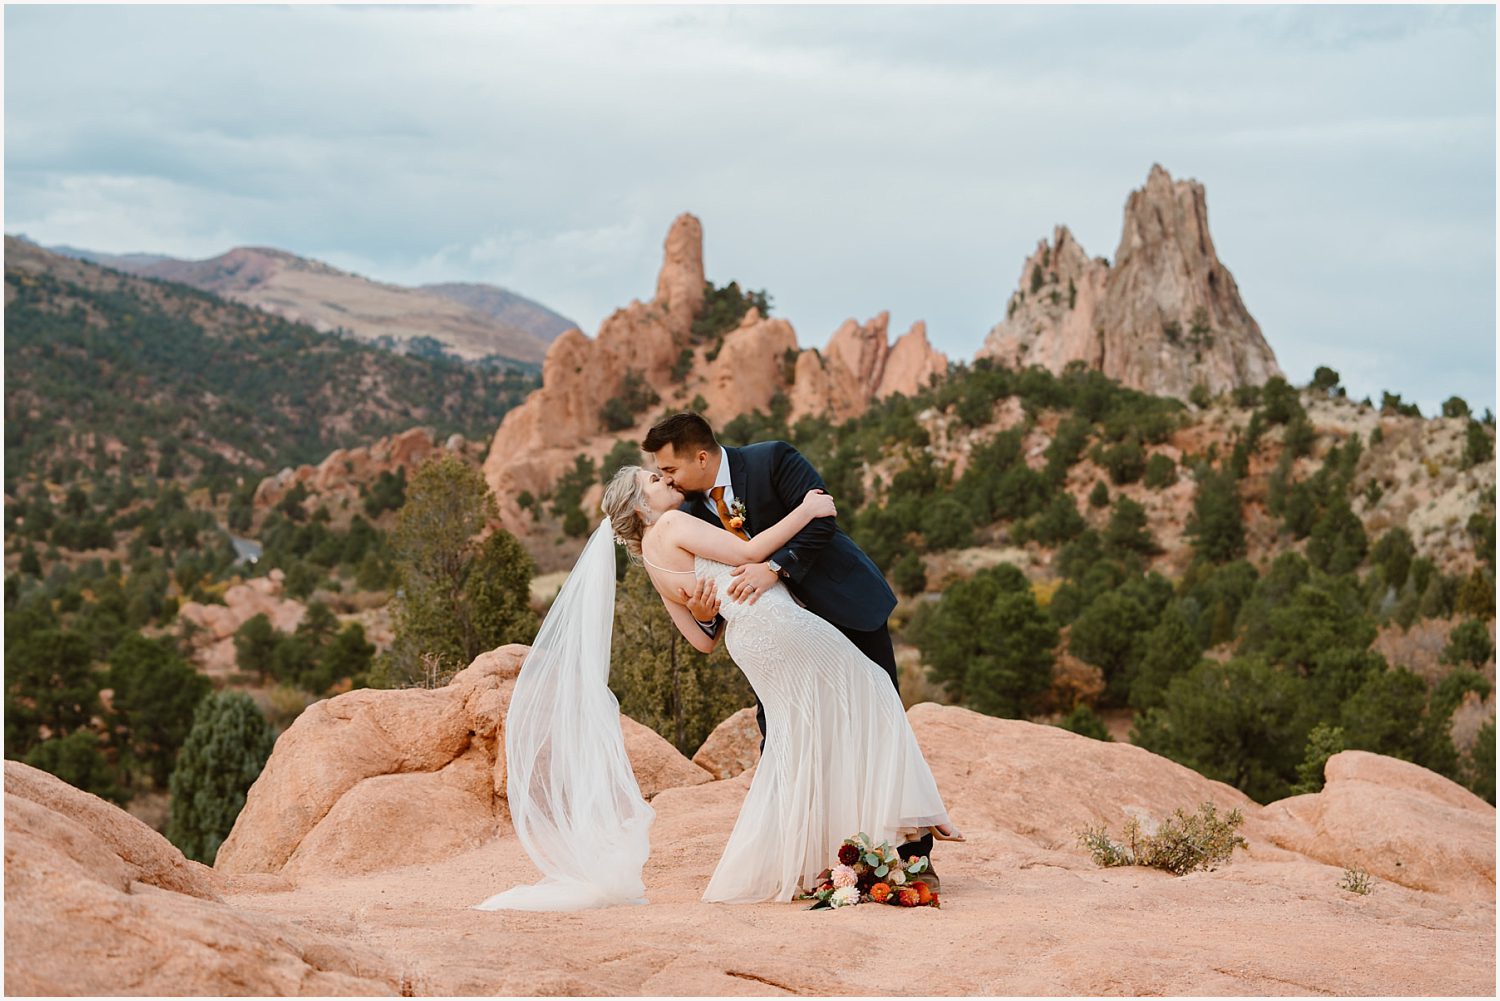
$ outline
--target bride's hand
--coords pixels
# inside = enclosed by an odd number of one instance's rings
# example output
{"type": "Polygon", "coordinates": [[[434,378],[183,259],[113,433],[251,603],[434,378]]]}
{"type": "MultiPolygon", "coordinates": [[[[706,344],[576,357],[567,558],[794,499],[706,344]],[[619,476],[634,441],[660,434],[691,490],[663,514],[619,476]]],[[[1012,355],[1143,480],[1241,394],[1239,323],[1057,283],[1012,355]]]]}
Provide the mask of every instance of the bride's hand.
{"type": "Polygon", "coordinates": [[[829,517],[836,517],[837,511],[833,498],[827,493],[817,489],[809,491],[804,497],[803,506],[809,510],[812,518],[829,517]]]}

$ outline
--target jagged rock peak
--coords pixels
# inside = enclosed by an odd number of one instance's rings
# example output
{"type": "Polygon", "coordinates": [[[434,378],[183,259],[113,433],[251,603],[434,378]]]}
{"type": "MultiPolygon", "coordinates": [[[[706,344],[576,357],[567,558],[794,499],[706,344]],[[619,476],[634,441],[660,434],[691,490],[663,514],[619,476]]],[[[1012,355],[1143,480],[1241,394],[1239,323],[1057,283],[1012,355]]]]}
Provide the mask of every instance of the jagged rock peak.
{"type": "Polygon", "coordinates": [[[1247,383],[1258,384],[1281,372],[1258,326],[1242,302],[1232,275],[1218,258],[1208,229],[1205,188],[1195,180],[1176,181],[1157,163],[1143,186],[1128,197],[1115,264],[1088,258],[1066,227],[1057,226],[1051,242],[1042,240],[1024,263],[1019,287],[1008,301],[1006,319],[992,329],[978,355],[1021,368],[1036,363],[1056,372],[1077,359],[1132,387],[1153,393],[1187,398],[1194,385],[1201,382],[1213,393],[1247,383]]]}

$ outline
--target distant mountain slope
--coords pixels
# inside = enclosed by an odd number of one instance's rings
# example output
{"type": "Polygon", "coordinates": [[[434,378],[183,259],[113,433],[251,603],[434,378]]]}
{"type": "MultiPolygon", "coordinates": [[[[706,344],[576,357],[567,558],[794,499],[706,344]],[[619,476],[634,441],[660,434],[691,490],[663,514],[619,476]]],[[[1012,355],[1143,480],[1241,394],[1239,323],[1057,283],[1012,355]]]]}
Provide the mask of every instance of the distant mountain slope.
{"type": "Polygon", "coordinates": [[[567,330],[577,328],[578,324],[554,312],[541,304],[495,285],[480,283],[449,282],[422,285],[418,288],[450,299],[507,325],[523,329],[549,344],[567,330]]]}
{"type": "Polygon", "coordinates": [[[228,464],[265,472],[320,459],[332,451],[417,425],[432,426],[439,435],[485,436],[537,383],[522,373],[399,354],[318,331],[183,285],[129,276],[7,237],[5,243],[5,396],[7,485],[101,451],[126,459],[126,464],[157,463],[165,453],[185,469],[228,464]]]}
{"type": "Polygon", "coordinates": [[[458,293],[379,282],[272,247],[239,247],[207,260],[191,261],[150,254],[113,255],[71,247],[55,247],[54,252],[142,276],[183,283],[326,331],[345,330],[360,339],[403,350],[432,354],[436,345],[465,360],[498,359],[539,366],[552,339],[573,324],[542,306],[493,285],[462,286],[476,291],[458,293]]]}

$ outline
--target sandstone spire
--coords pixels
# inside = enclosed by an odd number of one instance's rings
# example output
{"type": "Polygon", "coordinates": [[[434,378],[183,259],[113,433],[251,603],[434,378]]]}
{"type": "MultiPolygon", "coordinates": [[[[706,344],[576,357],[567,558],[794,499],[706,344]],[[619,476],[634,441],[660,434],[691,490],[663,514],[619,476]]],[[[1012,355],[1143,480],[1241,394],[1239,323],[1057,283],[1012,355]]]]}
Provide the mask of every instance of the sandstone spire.
{"type": "Polygon", "coordinates": [[[1281,371],[1257,324],[1244,305],[1232,276],[1219,260],[1209,233],[1204,186],[1193,180],[1174,181],[1163,167],[1154,164],[1144,187],[1131,193],[1125,208],[1123,230],[1113,267],[1099,259],[1089,260],[1064,226],[1056,228],[1052,243],[1042,241],[1024,265],[1019,288],[1009,302],[1007,319],[993,328],[979,354],[1019,368],[1035,363],[1059,373],[1068,362],[1078,359],[1124,384],[1152,393],[1186,398],[1196,382],[1216,393],[1242,384],[1258,384],[1281,371]]]}
{"type": "Polygon", "coordinates": [[[667,308],[673,331],[685,334],[691,327],[692,320],[703,303],[705,275],[704,271],[701,222],[690,213],[682,213],[674,221],[665,240],[663,263],[659,273],[654,303],[667,308]]]}

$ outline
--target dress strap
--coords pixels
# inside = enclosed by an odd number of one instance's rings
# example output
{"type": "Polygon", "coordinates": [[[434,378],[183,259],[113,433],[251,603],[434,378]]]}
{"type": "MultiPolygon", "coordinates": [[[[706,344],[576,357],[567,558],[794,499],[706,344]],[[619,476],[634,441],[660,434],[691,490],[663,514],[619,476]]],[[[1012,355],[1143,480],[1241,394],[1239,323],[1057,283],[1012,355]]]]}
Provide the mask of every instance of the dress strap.
{"type": "Polygon", "coordinates": [[[677,571],[679,570],[670,570],[659,566],[653,563],[644,556],[644,551],[641,554],[642,559],[647,565],[664,573],[679,574],[694,574],[696,570],[677,571]]]}

